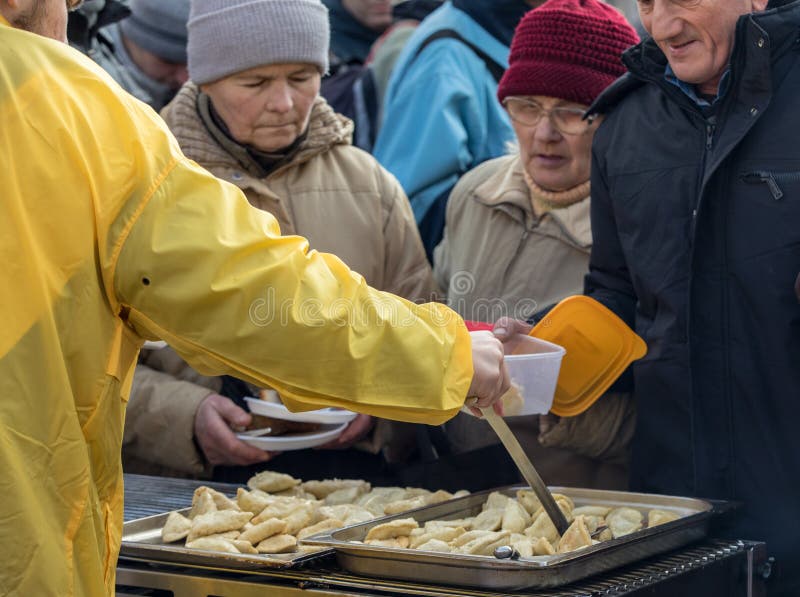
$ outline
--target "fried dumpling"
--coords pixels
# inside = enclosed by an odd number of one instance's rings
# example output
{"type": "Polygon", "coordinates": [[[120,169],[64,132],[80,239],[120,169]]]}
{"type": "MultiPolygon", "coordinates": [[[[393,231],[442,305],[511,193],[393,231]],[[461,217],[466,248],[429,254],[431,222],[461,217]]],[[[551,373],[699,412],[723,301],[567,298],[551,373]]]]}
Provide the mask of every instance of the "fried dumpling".
{"type": "Polygon", "coordinates": [[[486,510],[477,515],[472,524],[472,528],[476,530],[496,531],[501,528],[504,512],[504,508],[502,509],[496,509],[486,510]]]}
{"type": "Polygon", "coordinates": [[[416,546],[415,550],[416,549],[423,551],[429,551],[446,553],[452,551],[452,547],[446,542],[442,540],[438,539],[431,539],[426,542],[420,545],[416,546]]]}
{"type": "Polygon", "coordinates": [[[211,488],[205,486],[201,486],[195,490],[195,496],[200,492],[205,491],[209,493],[216,506],[217,510],[240,510],[240,508],[236,501],[233,500],[224,494],[211,488]]]}
{"type": "Polygon", "coordinates": [[[582,507],[577,507],[572,510],[574,516],[580,515],[593,516],[601,518],[605,518],[612,509],[611,507],[603,506],[580,506],[582,507]]]}
{"type": "Polygon", "coordinates": [[[533,552],[534,556],[546,556],[555,555],[556,552],[551,542],[543,537],[540,537],[532,541],[533,552]]]}
{"type": "Polygon", "coordinates": [[[529,515],[533,515],[543,506],[534,491],[522,489],[517,491],[516,498],[519,504],[523,506],[529,515]]]}
{"type": "Polygon", "coordinates": [[[251,527],[240,534],[239,539],[247,541],[254,545],[258,544],[265,539],[275,535],[282,534],[285,532],[287,525],[286,521],[276,518],[270,518],[251,527]]]}
{"type": "Polygon", "coordinates": [[[371,487],[369,483],[363,480],[349,479],[328,479],[324,480],[307,481],[302,484],[302,489],[309,493],[313,494],[316,499],[325,499],[330,494],[341,489],[357,487],[359,490],[358,496],[368,493],[371,487]]]}
{"type": "Polygon", "coordinates": [[[201,537],[233,530],[239,530],[252,517],[252,513],[248,512],[242,512],[231,510],[215,511],[200,515],[193,519],[191,528],[187,538],[187,542],[201,537]]]}
{"type": "Polygon", "coordinates": [[[519,504],[516,500],[510,499],[506,504],[502,517],[501,528],[513,533],[522,533],[531,523],[531,518],[523,506],[519,504]]]}
{"type": "Polygon", "coordinates": [[[566,553],[585,547],[592,545],[592,540],[589,532],[586,526],[583,515],[578,515],[561,538],[558,544],[558,553],[566,553]]]}
{"type": "Polygon", "coordinates": [[[528,537],[532,539],[544,538],[551,543],[557,542],[560,537],[558,531],[546,512],[541,511],[536,517],[531,525],[524,530],[524,534],[528,537]]]}
{"type": "Polygon", "coordinates": [[[251,512],[255,515],[259,514],[265,508],[272,503],[268,495],[263,492],[257,491],[249,492],[242,488],[237,488],[237,497],[236,499],[240,509],[251,512]]]}
{"type": "Polygon", "coordinates": [[[184,516],[177,512],[171,512],[168,516],[163,528],[162,529],[162,540],[167,543],[178,541],[187,537],[190,531],[192,525],[192,521],[184,516]]]}
{"type": "Polygon", "coordinates": [[[207,487],[201,487],[200,491],[196,490],[193,495],[192,506],[188,516],[191,520],[201,515],[217,511],[217,507],[215,502],[207,487]]]}
{"type": "Polygon", "coordinates": [[[415,529],[412,533],[410,539],[410,547],[415,548],[433,539],[448,542],[465,533],[467,531],[462,527],[435,527],[429,530],[425,529],[415,529]],[[419,534],[413,534],[420,530],[419,534]]]}
{"type": "Polygon", "coordinates": [[[273,536],[262,541],[255,547],[259,553],[273,554],[288,553],[296,551],[297,545],[297,541],[294,536],[286,534],[282,534],[273,536]]]}
{"type": "Polygon", "coordinates": [[[490,493],[482,508],[483,511],[492,510],[504,510],[507,503],[511,498],[499,492],[495,491],[490,493]]]}
{"type": "Polygon", "coordinates": [[[393,520],[389,522],[377,525],[369,530],[364,541],[371,540],[380,540],[394,538],[402,536],[409,536],[413,529],[419,528],[417,521],[411,518],[393,520]]]}
{"type": "Polygon", "coordinates": [[[674,521],[680,518],[680,515],[674,512],[657,509],[653,509],[648,512],[648,528],[674,521]]]}
{"type": "Polygon", "coordinates": [[[353,486],[340,488],[329,493],[324,499],[326,505],[348,504],[352,504],[363,494],[370,485],[366,484],[361,486],[353,486]]]}
{"type": "Polygon", "coordinates": [[[627,507],[621,507],[613,510],[606,516],[606,523],[611,530],[614,538],[616,538],[630,534],[641,529],[643,525],[643,516],[641,512],[635,509],[627,507]]]}
{"type": "Polygon", "coordinates": [[[370,545],[393,548],[406,549],[410,546],[409,536],[400,536],[395,538],[365,540],[364,543],[370,545]]]}
{"type": "Polygon", "coordinates": [[[387,515],[393,515],[423,507],[428,505],[428,496],[423,495],[419,495],[414,497],[389,503],[384,506],[384,513],[387,515]]]}
{"type": "Polygon", "coordinates": [[[507,543],[511,533],[504,531],[498,532],[488,532],[462,545],[458,551],[461,553],[472,555],[486,555],[491,556],[496,548],[507,543]]]}
{"type": "Polygon", "coordinates": [[[245,554],[252,555],[258,554],[257,550],[250,541],[245,541],[237,539],[231,541],[231,542],[241,554],[245,554]]]}
{"type": "Polygon", "coordinates": [[[343,520],[332,518],[328,518],[321,521],[301,529],[296,535],[298,539],[303,539],[322,532],[340,528],[345,526],[343,520]]]}
{"type": "Polygon", "coordinates": [[[301,483],[301,481],[286,474],[269,471],[262,471],[249,479],[247,485],[252,489],[258,489],[267,493],[271,493],[283,491],[291,488],[301,483]]]}
{"type": "Polygon", "coordinates": [[[231,553],[237,554],[240,553],[234,544],[229,540],[223,539],[216,537],[201,537],[191,541],[187,541],[186,546],[188,548],[212,551],[231,553]]]}

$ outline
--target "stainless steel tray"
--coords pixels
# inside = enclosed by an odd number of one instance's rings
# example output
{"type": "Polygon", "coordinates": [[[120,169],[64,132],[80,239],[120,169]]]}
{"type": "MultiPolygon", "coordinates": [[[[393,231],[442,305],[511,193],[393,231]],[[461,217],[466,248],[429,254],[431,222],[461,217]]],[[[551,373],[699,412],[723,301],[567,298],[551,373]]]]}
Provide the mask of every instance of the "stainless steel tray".
{"type": "MultiPolygon", "coordinates": [[[[571,488],[550,488],[572,498],[577,506],[593,505],[628,506],[644,510],[656,508],[672,511],[682,515],[680,519],[570,553],[513,560],[500,560],[488,557],[382,547],[360,543],[372,527],[396,519],[413,517],[420,523],[437,519],[444,520],[473,516],[479,513],[490,491],[486,491],[409,512],[382,518],[305,539],[305,543],[334,548],[339,565],[350,572],[366,576],[497,590],[514,590],[555,587],[571,583],[596,574],[683,546],[706,536],[710,519],[720,506],[699,499],[647,494],[571,488]]],[[[499,490],[511,496],[524,487],[512,487],[499,490]]]]}
{"type": "MultiPolygon", "coordinates": [[[[333,549],[321,547],[315,552],[298,552],[283,554],[240,555],[220,552],[216,552],[185,548],[182,543],[164,543],[161,538],[161,530],[169,514],[165,513],[134,520],[124,523],[120,557],[147,561],[153,563],[174,563],[192,566],[210,566],[233,570],[252,570],[262,568],[284,569],[296,567],[303,563],[332,553],[333,549]]],[[[176,511],[186,516],[191,508],[176,511]]]]}

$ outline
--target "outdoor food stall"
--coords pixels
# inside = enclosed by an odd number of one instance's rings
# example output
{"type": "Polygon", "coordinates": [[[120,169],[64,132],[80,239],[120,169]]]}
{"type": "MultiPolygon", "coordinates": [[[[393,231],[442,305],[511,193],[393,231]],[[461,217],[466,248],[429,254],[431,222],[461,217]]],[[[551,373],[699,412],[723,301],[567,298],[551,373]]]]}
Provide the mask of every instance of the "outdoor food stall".
{"type": "MultiPolygon", "coordinates": [[[[247,597],[259,595],[490,596],[507,595],[578,596],[613,595],[753,597],[766,594],[763,583],[770,571],[764,543],[714,539],[713,522],[734,510],[735,504],[685,497],[590,489],[546,487],[502,417],[485,408],[483,414],[518,467],[526,484],[473,493],[406,487],[374,487],[360,479],[303,480],[269,470],[256,474],[244,486],[131,475],[125,478],[125,521],[117,577],[118,595],[149,595],[153,597],[247,597]]],[[[573,297],[559,304],[531,334],[537,338],[519,337],[506,361],[516,389],[506,408],[525,414],[553,412],[565,416],[582,412],[599,397],[631,362],[645,353],[644,343],[605,308],[584,297],[573,297]]],[[[291,413],[269,391],[259,399],[248,399],[250,410],[274,430],[287,423],[345,425],[348,411],[291,413]]],[[[286,447],[272,442],[322,441],[318,427],[293,436],[244,432],[238,437],[268,450],[286,447]]]]}

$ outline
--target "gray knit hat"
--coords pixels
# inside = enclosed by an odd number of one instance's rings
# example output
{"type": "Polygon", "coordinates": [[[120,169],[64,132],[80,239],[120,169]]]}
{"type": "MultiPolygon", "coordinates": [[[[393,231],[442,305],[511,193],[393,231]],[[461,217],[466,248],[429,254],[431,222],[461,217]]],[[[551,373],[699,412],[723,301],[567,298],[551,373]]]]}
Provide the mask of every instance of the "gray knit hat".
{"type": "Polygon", "coordinates": [[[257,66],[282,63],[309,63],[318,66],[322,73],[327,73],[330,32],[327,8],[318,0],[191,0],[191,11],[188,27],[188,67],[191,80],[197,84],[208,83],[257,66]]]}
{"type": "Polygon", "coordinates": [[[168,62],[183,64],[187,63],[187,24],[190,8],[190,0],[130,0],[131,15],[120,22],[120,27],[124,35],[129,38],[137,45],[168,62]]]}

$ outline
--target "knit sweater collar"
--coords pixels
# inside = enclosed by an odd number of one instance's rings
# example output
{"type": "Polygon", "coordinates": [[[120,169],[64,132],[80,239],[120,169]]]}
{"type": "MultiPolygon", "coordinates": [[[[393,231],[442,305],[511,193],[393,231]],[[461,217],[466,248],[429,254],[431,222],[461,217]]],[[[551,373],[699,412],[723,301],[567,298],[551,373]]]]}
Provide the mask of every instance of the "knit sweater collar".
{"type": "Polygon", "coordinates": [[[553,221],[562,231],[567,240],[576,246],[585,249],[591,247],[592,241],[591,227],[589,214],[590,208],[590,198],[588,194],[570,205],[539,214],[534,213],[531,193],[525,181],[523,165],[518,155],[509,155],[498,159],[503,161],[503,165],[493,174],[476,187],[473,194],[474,199],[480,203],[499,209],[511,209],[513,213],[524,214],[524,226],[533,227],[542,226],[548,219],[553,221]]]}

